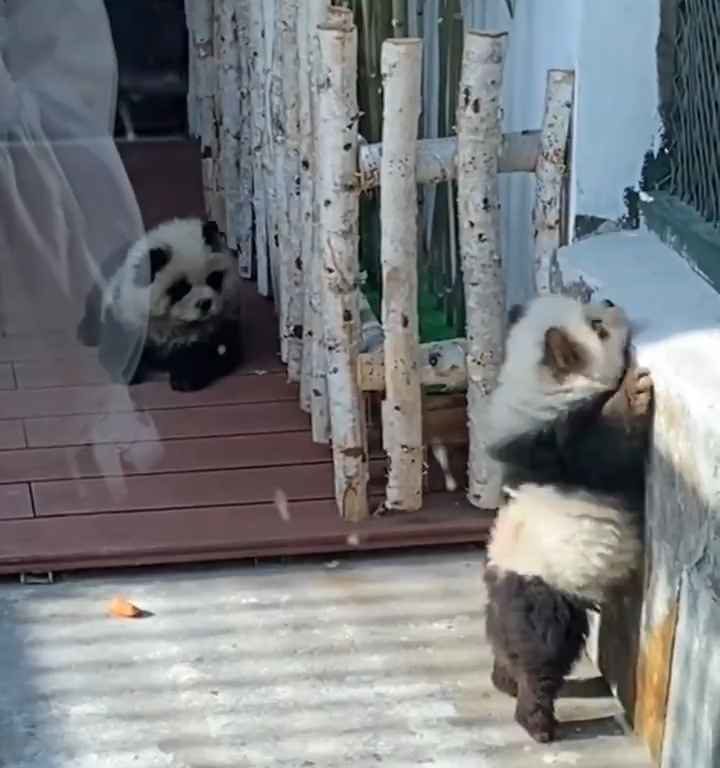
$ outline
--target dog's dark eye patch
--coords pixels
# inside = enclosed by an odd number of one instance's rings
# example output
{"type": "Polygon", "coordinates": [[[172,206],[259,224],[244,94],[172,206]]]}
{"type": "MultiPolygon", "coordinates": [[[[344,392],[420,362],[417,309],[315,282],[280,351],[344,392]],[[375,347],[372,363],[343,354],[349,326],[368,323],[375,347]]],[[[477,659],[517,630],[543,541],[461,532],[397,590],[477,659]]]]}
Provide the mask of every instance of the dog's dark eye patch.
{"type": "Polygon", "coordinates": [[[167,294],[170,300],[171,304],[175,304],[181,300],[191,291],[192,287],[189,281],[185,277],[181,277],[174,282],[167,290],[167,294]]]}
{"type": "Polygon", "coordinates": [[[221,270],[217,270],[212,272],[207,276],[206,283],[208,287],[219,293],[222,289],[224,279],[225,275],[225,272],[221,270]]]}
{"type": "Polygon", "coordinates": [[[147,253],[147,261],[141,259],[137,264],[134,271],[133,280],[134,284],[140,287],[146,287],[153,282],[156,276],[171,260],[172,256],[172,252],[170,248],[165,246],[158,246],[150,249],[147,253]]]}

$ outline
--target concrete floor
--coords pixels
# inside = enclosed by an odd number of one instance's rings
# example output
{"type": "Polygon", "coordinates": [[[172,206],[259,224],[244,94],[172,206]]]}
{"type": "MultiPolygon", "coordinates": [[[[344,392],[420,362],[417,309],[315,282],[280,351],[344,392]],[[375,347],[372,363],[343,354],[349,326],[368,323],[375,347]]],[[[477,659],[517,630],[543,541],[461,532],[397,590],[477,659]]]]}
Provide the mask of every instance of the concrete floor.
{"type": "MultiPolygon", "coordinates": [[[[558,706],[565,740],[544,748],[535,744],[512,721],[513,702],[489,687],[489,650],[483,638],[482,554],[474,549],[440,553],[398,554],[273,564],[145,570],[69,576],[52,586],[22,586],[13,582],[0,583],[0,765],[4,768],[343,768],[372,766],[458,768],[518,768],[550,765],[590,768],[648,767],[645,750],[622,730],[615,701],[603,695],[591,698],[593,683],[579,685],[585,698],[565,698],[558,706]],[[107,603],[120,592],[154,615],[140,620],[117,620],[106,615],[107,603]]],[[[586,678],[595,675],[588,661],[578,673],[586,678]]]]}

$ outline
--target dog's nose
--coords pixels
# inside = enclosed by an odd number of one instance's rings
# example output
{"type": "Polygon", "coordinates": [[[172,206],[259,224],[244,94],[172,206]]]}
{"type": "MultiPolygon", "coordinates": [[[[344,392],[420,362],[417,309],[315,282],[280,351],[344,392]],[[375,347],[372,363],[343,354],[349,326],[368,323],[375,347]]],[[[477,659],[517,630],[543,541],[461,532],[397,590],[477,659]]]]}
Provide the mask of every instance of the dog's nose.
{"type": "Polygon", "coordinates": [[[211,299],[207,299],[198,300],[197,305],[198,310],[204,314],[208,313],[212,305],[211,299]]]}

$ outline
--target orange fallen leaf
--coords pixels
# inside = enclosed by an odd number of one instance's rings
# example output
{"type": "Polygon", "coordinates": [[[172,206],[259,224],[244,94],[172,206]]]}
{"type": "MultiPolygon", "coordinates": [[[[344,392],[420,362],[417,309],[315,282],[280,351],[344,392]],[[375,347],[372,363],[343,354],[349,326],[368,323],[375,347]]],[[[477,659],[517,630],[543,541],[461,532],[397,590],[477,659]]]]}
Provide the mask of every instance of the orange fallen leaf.
{"type": "Polygon", "coordinates": [[[115,597],[110,604],[110,614],[115,617],[122,618],[137,618],[143,615],[143,611],[123,597],[115,597]]]}

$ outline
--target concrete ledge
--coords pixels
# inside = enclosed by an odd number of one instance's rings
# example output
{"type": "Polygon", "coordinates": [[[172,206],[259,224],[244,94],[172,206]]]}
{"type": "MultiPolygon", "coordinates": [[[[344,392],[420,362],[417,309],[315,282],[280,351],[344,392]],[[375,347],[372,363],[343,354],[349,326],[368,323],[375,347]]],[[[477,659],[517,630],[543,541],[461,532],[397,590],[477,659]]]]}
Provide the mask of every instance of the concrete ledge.
{"type": "Polygon", "coordinates": [[[610,299],[623,306],[641,326],[636,338],[638,362],[652,370],[656,387],[656,410],[648,479],[646,511],[646,561],[643,583],[638,582],[636,594],[620,596],[610,615],[603,615],[598,651],[599,661],[658,763],[665,768],[710,768],[720,751],[720,486],[720,295],[680,256],[650,232],[644,230],[593,237],[562,249],[559,259],[564,284],[572,293],[610,299]]]}

